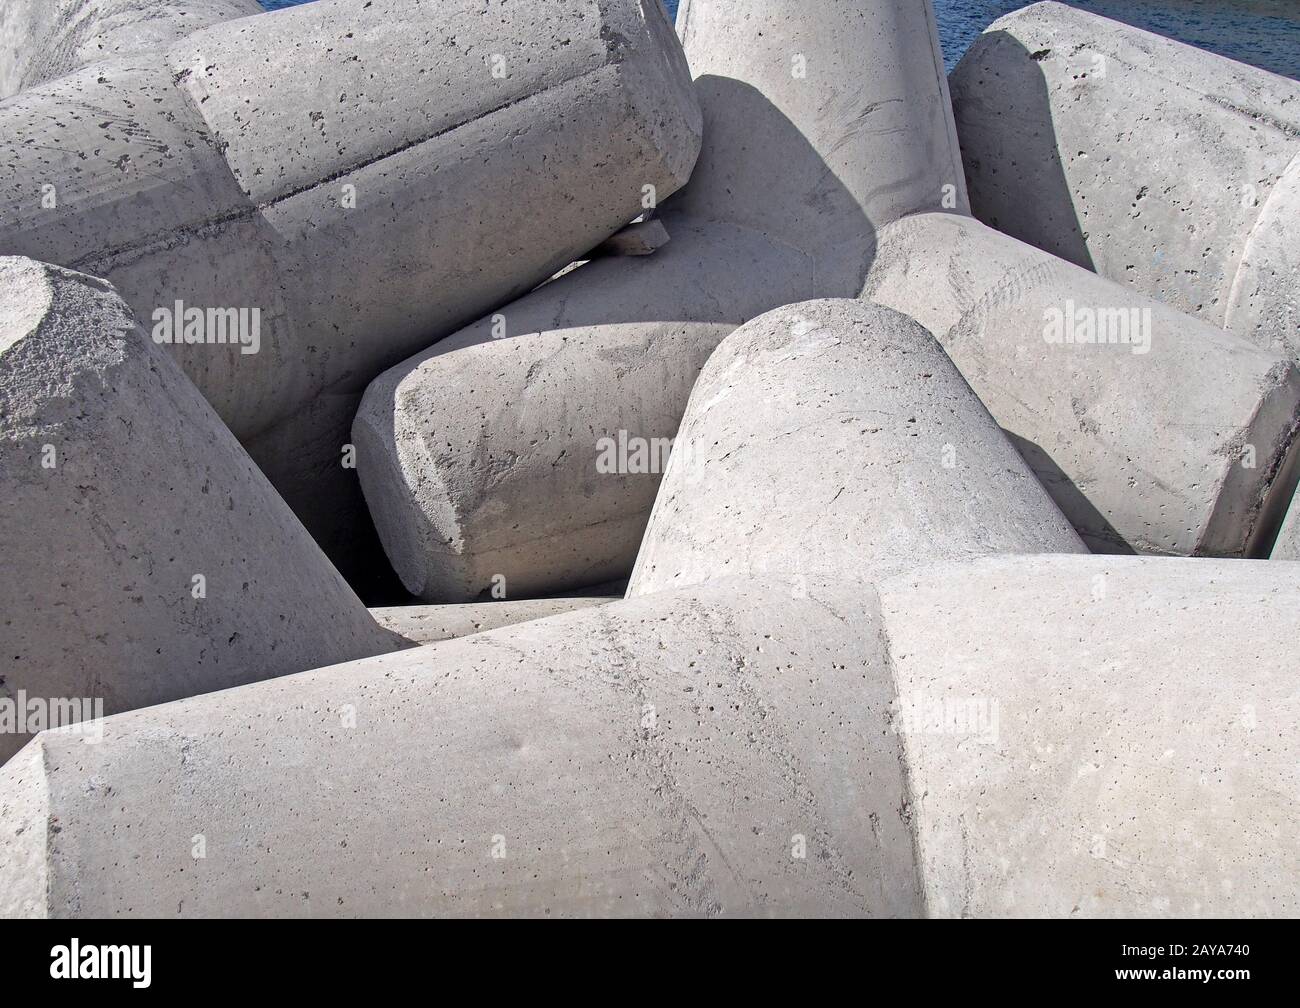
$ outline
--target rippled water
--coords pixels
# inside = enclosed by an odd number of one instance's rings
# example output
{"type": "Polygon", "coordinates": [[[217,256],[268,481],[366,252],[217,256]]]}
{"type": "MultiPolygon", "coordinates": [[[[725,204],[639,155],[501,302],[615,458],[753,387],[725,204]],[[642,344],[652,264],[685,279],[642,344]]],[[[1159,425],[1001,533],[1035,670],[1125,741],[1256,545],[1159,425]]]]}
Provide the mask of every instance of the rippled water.
{"type": "MultiPolygon", "coordinates": [[[[1113,18],[1282,74],[1300,78],[1300,4],[1293,0],[1075,0],[1071,5],[1113,18]]],[[[935,0],[936,13],[947,66],[951,69],[977,34],[996,18],[1026,5],[1026,0],[935,0]]],[[[310,0],[261,0],[270,10],[310,0]]],[[[678,0],[664,0],[670,11],[675,13],[678,0]]],[[[793,5],[806,0],[788,0],[793,5]]]]}

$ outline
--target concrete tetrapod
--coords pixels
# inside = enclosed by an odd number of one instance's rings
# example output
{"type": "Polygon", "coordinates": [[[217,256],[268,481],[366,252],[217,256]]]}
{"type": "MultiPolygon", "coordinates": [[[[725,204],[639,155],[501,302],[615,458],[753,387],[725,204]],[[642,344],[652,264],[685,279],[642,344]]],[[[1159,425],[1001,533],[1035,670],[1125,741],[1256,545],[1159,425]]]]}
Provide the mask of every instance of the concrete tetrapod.
{"type": "Polygon", "coordinates": [[[263,12],[258,0],[6,0],[0,7],[0,99],[65,75],[105,58],[138,54],[174,41],[208,25],[263,12]]]}
{"type": "Polygon", "coordinates": [[[64,730],[43,733],[0,772],[0,915],[68,917],[505,915],[1290,916],[1300,909],[1293,841],[1299,818],[1300,715],[1292,675],[1300,609],[1300,570],[1291,564],[1125,557],[991,557],[915,570],[880,585],[820,585],[804,600],[754,580],[722,580],[108,718],[97,745],[64,730]]]}
{"type": "Polygon", "coordinates": [[[917,209],[966,209],[964,185],[930,4],[896,0],[686,0],[677,19],[706,116],[704,146],[689,185],[661,208],[671,242],[648,258],[592,261],[385,373],[370,387],[353,428],[361,480],[385,548],[408,590],[432,602],[474,599],[499,575],[518,592],[543,593],[626,574],[631,569],[662,471],[657,462],[642,466],[637,453],[661,455],[678,426],[693,383],[710,352],[734,328],[774,307],[815,297],[856,297],[875,248],[875,229],[917,209]]]}
{"type": "Polygon", "coordinates": [[[1300,638],[1300,565],[1167,557],[993,557],[902,575],[879,588],[898,701],[896,725],[904,744],[916,844],[930,915],[957,917],[1294,917],[1300,909],[1295,840],[1300,823],[1300,696],[1295,689],[1296,643],[1300,638]]]}
{"type": "Polygon", "coordinates": [[[1296,351],[1296,287],[1300,280],[1300,257],[1292,242],[1273,242],[1274,220],[1300,220],[1300,189],[1296,184],[1294,160],[1300,152],[1300,83],[1059,3],[1038,3],[995,21],[970,49],[951,76],[952,94],[974,216],[999,230],[1270,348],[1284,343],[1296,351]]]}
{"type": "Polygon", "coordinates": [[[897,311],[852,300],[823,300],[788,306],[756,318],[727,338],[709,360],[693,390],[676,449],[669,463],[627,592],[632,597],[735,575],[790,578],[801,592],[811,579],[871,581],[928,562],[997,553],[1086,552],[1080,540],[929,332],[897,311]]]}
{"type": "Polygon", "coordinates": [[[102,740],[91,745],[66,732],[45,732],[0,773],[0,916],[808,916],[915,915],[922,906],[907,823],[898,739],[882,729],[890,700],[873,601],[859,590],[794,601],[786,590],[741,582],[626,601],[107,719],[102,740]]]}
{"type": "Polygon", "coordinates": [[[1300,422],[1300,371],[1289,360],[966,218],[931,213],[908,218],[885,228],[863,296],[913,316],[935,335],[1093,552],[1265,557],[1295,485],[1295,441],[1300,422]]]}
{"type": "Polygon", "coordinates": [[[102,281],[23,259],[0,258],[0,529],[0,720],[0,761],[16,752],[30,732],[56,721],[65,723],[393,650],[404,643],[377,625],[175,363],[146,337],[112,288],[102,281]]]}
{"type": "MultiPolygon", "coordinates": [[[[288,500],[312,500],[342,463],[352,414],[347,406],[381,370],[533,287],[641,214],[645,186],[667,197],[687,180],[700,144],[700,112],[684,57],[660,5],[633,0],[500,0],[439,10],[417,0],[320,0],[308,5],[204,29],[152,56],[106,62],[1,103],[0,247],[108,277],[142,319],[148,319],[241,442],[258,441],[257,461],[288,500]],[[60,130],[57,151],[47,142],[51,128],[60,130]]],[[[304,511],[318,537],[331,546],[365,517],[361,508],[304,511]]]]}

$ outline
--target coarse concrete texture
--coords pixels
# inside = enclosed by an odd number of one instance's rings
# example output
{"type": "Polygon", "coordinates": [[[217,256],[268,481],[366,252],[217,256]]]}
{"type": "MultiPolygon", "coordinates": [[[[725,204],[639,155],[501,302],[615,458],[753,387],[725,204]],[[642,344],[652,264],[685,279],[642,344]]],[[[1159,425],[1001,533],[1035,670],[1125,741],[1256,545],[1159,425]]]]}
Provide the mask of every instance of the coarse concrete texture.
{"type": "MultiPolygon", "coordinates": [[[[176,364],[143,333],[118,295],[103,281],[17,257],[0,258],[0,554],[6,571],[0,581],[0,698],[7,706],[77,700],[111,713],[392,650],[405,643],[378,626],[176,364]]],[[[14,722],[0,736],[0,760],[17,752],[26,737],[14,722]]]]}
{"type": "MultiPolygon", "coordinates": [[[[333,476],[292,481],[339,465],[352,417],[317,401],[358,396],[379,372],[533,287],[645,212],[643,190],[650,185],[664,198],[686,182],[698,151],[702,118],[684,57],[660,5],[648,0],[488,0],[472,8],[420,0],[320,0],[308,5],[206,28],[154,55],[104,62],[0,104],[0,247],[108,277],[161,339],[174,319],[172,352],[242,442],[260,441],[259,458],[289,500],[320,498],[333,476]],[[218,326],[205,315],[220,307],[248,310],[242,327],[218,326]]],[[[327,526],[319,533],[326,545],[346,536],[327,526]]]]}
{"type": "Polygon", "coordinates": [[[696,384],[628,587],[629,598],[731,576],[783,577],[805,591],[809,579],[871,581],[928,562],[997,553],[1086,552],[1082,543],[929,331],[897,311],[855,300],[821,300],[779,308],[748,323],[725,340],[710,359],[696,384]]]}
{"type": "Polygon", "coordinates": [[[67,732],[44,732],[0,774],[0,916],[98,917],[309,916],[894,916],[920,913],[920,891],[909,833],[899,739],[884,729],[891,703],[874,600],[857,589],[799,601],[782,588],[744,581],[626,601],[106,719],[102,739],[91,745],[67,732]]]}
{"type": "Polygon", "coordinates": [[[958,917],[1294,917],[1300,910],[1295,840],[1300,823],[1300,695],[1296,689],[1296,642],[1300,637],[1300,565],[1203,559],[1038,556],[988,559],[901,575],[879,589],[909,783],[910,810],[929,915],[958,917]]]}
{"type": "Polygon", "coordinates": [[[1295,221],[1300,212],[1294,162],[1300,151],[1300,83],[1059,3],[1037,3],[993,22],[952,73],[952,94],[974,215],[997,229],[1138,290],[1187,313],[1270,347],[1282,341],[1295,348],[1300,259],[1292,242],[1278,241],[1280,221],[1295,221]]]}
{"type": "Polygon", "coordinates": [[[1292,652],[1300,625],[1300,568],[1293,564],[1132,557],[1016,556],[937,564],[870,584],[819,585],[804,599],[781,586],[740,578],[626,601],[108,718],[96,743],[64,730],[42,733],[0,771],[0,916],[856,916],[1183,917],[1293,916],[1300,908],[1293,839],[1300,822],[1300,738],[1292,652]]]}
{"type": "Polygon", "coordinates": [[[623,597],[619,595],[599,597],[576,596],[442,605],[403,605],[371,608],[370,613],[381,626],[416,644],[425,645],[456,639],[487,631],[577,610],[608,604],[623,597]]]}
{"type": "Polygon", "coordinates": [[[5,0],[0,6],[0,99],[68,74],[105,58],[134,55],[162,46],[210,25],[263,12],[258,0],[5,0]]]}
{"type": "Polygon", "coordinates": [[[911,217],[884,228],[863,296],[912,316],[932,331],[1093,552],[1265,557],[1295,485],[1295,442],[1300,420],[1300,372],[1292,361],[984,226],[974,219],[930,213],[911,217]]]}
{"type": "Polygon", "coordinates": [[[710,352],[736,327],[773,307],[817,297],[856,297],[875,248],[875,228],[914,211],[968,208],[930,4],[907,0],[686,0],[677,21],[704,110],[705,142],[689,186],[662,205],[660,218],[673,240],[649,258],[596,261],[568,273],[384,374],[369,388],[353,430],[362,485],[389,557],[408,590],[433,602],[479,598],[495,574],[524,591],[543,593],[630,571],[652,504],[662,469],[643,466],[620,447],[617,466],[606,464],[609,443],[654,455],[675,435],[693,383],[710,352]]]}

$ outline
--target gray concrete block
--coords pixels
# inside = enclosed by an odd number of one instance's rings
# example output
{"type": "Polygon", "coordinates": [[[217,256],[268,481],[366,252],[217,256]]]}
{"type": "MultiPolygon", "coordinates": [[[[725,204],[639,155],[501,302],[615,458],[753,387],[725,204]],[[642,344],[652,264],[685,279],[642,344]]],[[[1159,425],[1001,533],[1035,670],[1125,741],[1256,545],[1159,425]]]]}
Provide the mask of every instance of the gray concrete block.
{"type": "Polygon", "coordinates": [[[995,228],[1265,346],[1295,342],[1295,288],[1300,278],[1300,263],[1291,244],[1270,239],[1271,221],[1280,214],[1293,221],[1300,212],[1294,176],[1286,183],[1288,167],[1300,152],[1300,83],[1059,3],[1038,3],[995,21],[971,48],[951,76],[952,96],[975,216],[995,228]]]}
{"type": "Polygon", "coordinates": [[[258,0],[6,0],[0,8],[0,99],[71,73],[97,61],[115,57],[134,56],[165,45],[208,25],[263,12],[258,0]]]}
{"type": "Polygon", "coordinates": [[[890,701],[874,605],[858,591],[825,594],[820,602],[792,600],[784,590],[743,582],[622,602],[108,719],[98,744],[47,731],[0,773],[0,915],[61,917],[670,916],[900,916],[920,913],[921,897],[906,818],[898,739],[882,729],[890,701]]]}
{"type": "Polygon", "coordinates": [[[973,219],[935,214],[913,216],[884,229],[864,296],[912,316],[932,331],[1093,552],[1231,556],[1265,556],[1295,484],[1295,441],[1300,422],[1300,373],[1290,360],[983,226],[973,219]]]}
{"type": "MultiPolygon", "coordinates": [[[[359,395],[382,370],[532,288],[643,213],[644,186],[665,198],[685,183],[698,150],[701,115],[683,55],[660,6],[634,0],[488,1],[485,8],[434,10],[413,0],[321,0],[309,5],[203,29],[168,47],[164,55],[99,64],[0,105],[0,239],[7,250],[65,264],[113,280],[142,321],[175,304],[260,310],[258,344],[203,341],[170,346],[187,372],[241,441],[267,436],[284,457],[267,462],[276,473],[321,471],[335,463],[348,437],[348,417],[322,433],[304,418],[321,396],[359,395]]],[[[312,497],[320,485],[279,484],[287,498],[312,497]]]]}
{"type": "MultiPolygon", "coordinates": [[[[106,282],[10,256],[0,260],[0,497],[5,501],[0,536],[6,576],[0,579],[0,704],[13,712],[27,697],[51,709],[60,700],[80,701],[90,713],[111,713],[392,650],[404,643],[377,625],[189,381],[138,326],[121,300],[106,282]]],[[[15,753],[28,735],[16,721],[0,732],[0,760],[15,753]]]]}
{"type": "Polygon", "coordinates": [[[999,553],[1086,552],[1072,529],[931,334],[910,318],[890,309],[850,300],[825,300],[793,305],[767,313],[737,330],[716,350],[697,381],[629,585],[629,598],[731,576],[784,577],[804,590],[811,579],[871,581],[927,562],[999,553]]]}
{"type": "Polygon", "coordinates": [[[370,389],[354,426],[362,484],[387,552],[408,590],[434,602],[477,598],[495,573],[532,594],[628,574],[634,560],[662,470],[629,465],[602,472],[602,444],[634,442],[652,452],[674,437],[698,370],[719,341],[743,322],[780,305],[816,297],[856,297],[874,252],[876,228],[917,209],[966,209],[964,186],[930,5],[890,0],[688,0],[677,21],[704,109],[705,141],[690,184],[661,208],[673,241],[647,260],[596,261],[564,275],[384,374],[370,389]]]}
{"type": "Polygon", "coordinates": [[[950,917],[1085,918],[1294,917],[1300,908],[1294,839],[1300,826],[1300,697],[1295,688],[1295,643],[1300,637],[1300,565],[1156,557],[995,557],[901,576],[879,590],[899,705],[895,725],[904,746],[917,848],[929,915],[950,917]]]}
{"type": "Polygon", "coordinates": [[[418,645],[433,644],[569,612],[608,604],[621,599],[622,595],[598,597],[577,596],[443,605],[405,605],[371,608],[370,613],[381,626],[418,645]]]}

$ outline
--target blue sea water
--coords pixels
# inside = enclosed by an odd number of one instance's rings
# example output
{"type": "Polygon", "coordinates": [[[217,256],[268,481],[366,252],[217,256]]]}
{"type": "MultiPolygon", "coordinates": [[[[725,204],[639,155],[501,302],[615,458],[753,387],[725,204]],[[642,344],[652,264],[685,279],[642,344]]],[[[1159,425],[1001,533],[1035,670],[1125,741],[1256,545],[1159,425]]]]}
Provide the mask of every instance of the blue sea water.
{"type": "MultiPolygon", "coordinates": [[[[1295,0],[1072,0],[1073,6],[1125,22],[1287,76],[1300,77],[1300,3],[1295,0]]],[[[947,67],[952,69],[975,37],[996,18],[1027,5],[1030,0],[935,0],[936,15],[947,67]]],[[[311,0],[260,0],[269,9],[287,7],[311,0]]],[[[678,0],[663,0],[671,13],[675,14],[678,0]]],[[[793,5],[807,0],[788,0],[793,5]]]]}

